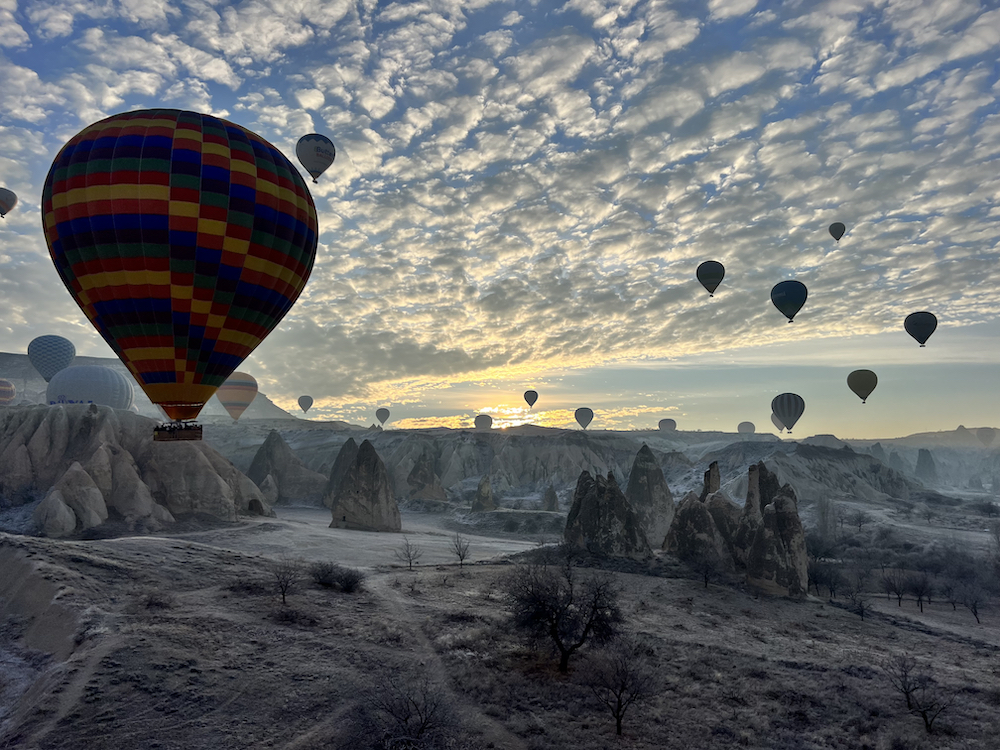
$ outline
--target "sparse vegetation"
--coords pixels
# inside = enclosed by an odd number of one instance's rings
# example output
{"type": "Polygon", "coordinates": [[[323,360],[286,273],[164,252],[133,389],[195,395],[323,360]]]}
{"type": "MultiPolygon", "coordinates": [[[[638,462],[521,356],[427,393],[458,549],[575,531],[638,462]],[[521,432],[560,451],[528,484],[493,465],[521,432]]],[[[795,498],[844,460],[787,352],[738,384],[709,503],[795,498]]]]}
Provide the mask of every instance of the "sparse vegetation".
{"type": "Polygon", "coordinates": [[[359,570],[338,565],[332,562],[316,562],[309,566],[309,574],[313,581],[318,585],[325,588],[336,588],[345,593],[353,593],[359,589],[365,578],[365,574],[359,570]]]}
{"type": "Polygon", "coordinates": [[[451,541],[451,549],[459,561],[461,570],[464,566],[464,562],[468,557],[470,553],[470,544],[468,540],[459,533],[456,532],[451,541]]]}
{"type": "Polygon", "coordinates": [[[408,569],[412,572],[414,565],[418,564],[423,553],[420,546],[410,541],[409,536],[404,536],[403,542],[395,552],[396,559],[406,564],[408,569]]]}
{"type": "Polygon", "coordinates": [[[645,645],[633,635],[619,638],[592,658],[587,680],[587,684],[599,702],[609,710],[616,723],[616,735],[621,736],[624,717],[629,708],[648,699],[657,692],[658,684],[657,675],[652,661],[653,655],[645,645]]]}
{"type": "Polygon", "coordinates": [[[433,683],[425,673],[418,677],[409,675],[399,667],[381,664],[376,667],[376,686],[365,693],[366,703],[373,708],[380,720],[384,747],[394,749],[436,747],[435,741],[441,742],[456,722],[452,705],[443,686],[433,683]]]}
{"type": "Polygon", "coordinates": [[[283,606],[287,604],[287,595],[291,593],[300,582],[302,574],[302,562],[287,555],[283,555],[277,559],[271,562],[269,568],[275,587],[280,594],[283,606]]]}
{"type": "Polygon", "coordinates": [[[933,733],[933,726],[938,717],[951,706],[958,694],[938,684],[931,675],[921,668],[913,657],[906,653],[895,653],[881,662],[881,670],[895,690],[903,697],[908,711],[922,718],[927,735],[933,733]]]}

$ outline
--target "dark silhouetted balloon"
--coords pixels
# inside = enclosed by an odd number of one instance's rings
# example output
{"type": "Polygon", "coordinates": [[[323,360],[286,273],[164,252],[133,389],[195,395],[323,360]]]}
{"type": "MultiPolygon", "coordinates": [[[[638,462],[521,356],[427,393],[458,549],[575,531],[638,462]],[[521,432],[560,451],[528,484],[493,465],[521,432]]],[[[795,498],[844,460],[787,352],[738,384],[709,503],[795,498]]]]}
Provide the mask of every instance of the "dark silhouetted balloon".
{"type": "Polygon", "coordinates": [[[937,325],[937,320],[936,316],[929,312],[922,311],[913,313],[907,316],[904,321],[904,327],[907,333],[917,341],[921,347],[925,346],[926,342],[936,329],[937,325]]]}
{"type": "Polygon", "coordinates": [[[127,411],[132,406],[134,398],[134,389],[131,378],[111,367],[87,365],[67,367],[55,374],[48,384],[45,400],[50,404],[93,403],[127,411]]]}
{"type": "Polygon", "coordinates": [[[258,383],[251,375],[241,372],[233,372],[218,389],[216,395],[218,399],[227,412],[234,420],[238,420],[245,411],[253,402],[258,392],[258,383]]]}
{"type": "Polygon", "coordinates": [[[592,421],[594,417],[594,413],[590,408],[582,407],[575,410],[575,419],[582,428],[586,429],[592,421]]]}
{"type": "Polygon", "coordinates": [[[771,292],[771,299],[776,308],[788,318],[790,324],[794,317],[805,304],[808,294],[806,286],[801,282],[794,280],[785,280],[774,286],[771,292]]]}
{"type": "Polygon", "coordinates": [[[667,418],[659,421],[658,426],[661,431],[667,432],[671,432],[675,431],[677,426],[675,420],[667,418]]]}
{"type": "Polygon", "coordinates": [[[710,294],[710,296],[714,296],[714,292],[718,287],[724,278],[725,272],[724,265],[716,261],[705,261],[699,265],[696,272],[697,278],[710,294]]]}
{"type": "Polygon", "coordinates": [[[487,414],[481,414],[476,416],[474,422],[476,429],[483,430],[489,430],[492,426],[493,420],[491,416],[487,414]]]}
{"type": "Polygon", "coordinates": [[[299,396],[298,404],[303,412],[306,413],[310,409],[314,402],[313,398],[307,395],[299,396]]]}
{"type": "Polygon", "coordinates": [[[778,429],[779,433],[784,430],[784,425],[781,421],[777,416],[777,415],[772,412],[770,419],[774,426],[778,429]]]}
{"type": "Polygon", "coordinates": [[[0,187],[0,218],[5,218],[6,214],[14,208],[18,201],[16,194],[9,189],[0,187]]]}
{"type": "Polygon", "coordinates": [[[538,397],[538,393],[533,390],[529,390],[524,393],[524,399],[531,409],[537,401],[538,397]]]}
{"type": "Polygon", "coordinates": [[[335,160],[336,150],[333,143],[328,137],[318,134],[309,134],[300,138],[296,146],[296,156],[316,183],[319,176],[329,168],[335,160]]]}
{"type": "Polygon", "coordinates": [[[784,393],[775,397],[772,401],[772,411],[786,428],[789,434],[804,412],[805,406],[805,402],[799,395],[792,393],[784,393]]]}
{"type": "Polygon", "coordinates": [[[985,427],[977,430],[977,437],[985,446],[989,446],[994,440],[996,431],[993,428],[985,427]]]}
{"type": "Polygon", "coordinates": [[[71,342],[63,337],[54,335],[43,335],[32,340],[28,345],[27,352],[29,360],[46,382],[50,381],[55,374],[71,365],[76,355],[75,347],[71,342]]]}
{"type": "Polygon", "coordinates": [[[839,242],[842,237],[846,231],[846,226],[840,222],[836,222],[831,224],[829,228],[829,232],[834,239],[839,242]]]}
{"type": "Polygon", "coordinates": [[[380,424],[384,426],[384,425],[389,418],[390,417],[390,413],[388,409],[383,407],[376,410],[376,417],[380,424]]]}
{"type": "Polygon", "coordinates": [[[878,381],[876,373],[870,370],[864,369],[851,372],[847,378],[847,383],[850,389],[861,398],[864,404],[877,385],[878,381]]]}
{"type": "Polygon", "coordinates": [[[15,384],[5,379],[0,379],[0,406],[5,406],[13,403],[17,393],[15,384]]]}
{"type": "Polygon", "coordinates": [[[737,426],[738,433],[743,434],[755,434],[755,427],[754,423],[747,421],[743,421],[737,426]]]}

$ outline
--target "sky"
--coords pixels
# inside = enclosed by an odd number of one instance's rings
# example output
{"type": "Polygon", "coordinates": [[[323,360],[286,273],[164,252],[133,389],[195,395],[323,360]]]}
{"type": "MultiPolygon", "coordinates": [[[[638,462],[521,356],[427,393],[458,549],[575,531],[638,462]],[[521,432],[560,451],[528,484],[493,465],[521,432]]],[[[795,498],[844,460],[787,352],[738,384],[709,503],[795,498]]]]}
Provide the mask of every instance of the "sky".
{"type": "Polygon", "coordinates": [[[324,133],[337,144],[337,160],[311,189],[319,213],[320,243],[313,275],[294,309],[243,365],[273,401],[296,414],[298,395],[314,396],[310,418],[371,423],[379,405],[391,409],[391,426],[469,426],[477,413],[491,413],[499,424],[571,425],[577,406],[596,411],[591,429],[647,429],[669,416],[684,430],[734,430],[745,419],[770,432],[770,402],[780,392],[800,393],[807,408],[795,432],[867,439],[1000,423],[1000,11],[995,4],[958,0],[625,2],[341,1],[0,0],[0,184],[17,192],[21,202],[0,226],[0,351],[23,352],[32,337],[54,332],[72,339],[81,355],[111,354],[59,281],[42,237],[38,198],[47,169],[61,145],[89,123],[125,110],[153,107],[191,109],[223,117],[261,134],[294,160],[294,144],[304,133],[324,133]],[[809,300],[790,326],[769,300],[771,286],[791,277],[808,285],[809,300]],[[903,331],[904,316],[923,309],[938,315],[939,328],[923,349],[903,331]],[[846,376],[859,367],[876,371],[880,384],[865,405],[847,389],[846,376]],[[712,258],[726,265],[726,278],[713,298],[694,279],[698,264],[712,258]],[[849,228],[838,244],[826,230],[836,220],[849,228]],[[541,395],[531,412],[520,395],[530,387],[541,395]]]}

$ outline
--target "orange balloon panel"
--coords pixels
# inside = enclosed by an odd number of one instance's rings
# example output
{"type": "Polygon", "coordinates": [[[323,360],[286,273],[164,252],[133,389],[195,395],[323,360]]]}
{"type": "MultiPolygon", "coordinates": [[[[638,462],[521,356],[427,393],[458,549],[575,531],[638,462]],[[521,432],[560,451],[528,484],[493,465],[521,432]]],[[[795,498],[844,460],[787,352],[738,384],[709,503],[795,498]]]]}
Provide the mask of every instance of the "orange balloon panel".
{"type": "Polygon", "coordinates": [[[220,386],[216,394],[225,409],[234,420],[238,420],[243,413],[254,400],[258,392],[258,383],[251,375],[240,372],[234,372],[224,384],[220,386]]]}

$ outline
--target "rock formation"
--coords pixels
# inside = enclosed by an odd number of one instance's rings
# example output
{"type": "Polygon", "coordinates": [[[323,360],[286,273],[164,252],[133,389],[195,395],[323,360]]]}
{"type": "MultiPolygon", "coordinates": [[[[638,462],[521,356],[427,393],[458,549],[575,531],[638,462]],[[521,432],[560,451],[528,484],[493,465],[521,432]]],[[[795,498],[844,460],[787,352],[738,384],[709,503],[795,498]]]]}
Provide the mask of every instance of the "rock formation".
{"type": "Polygon", "coordinates": [[[435,464],[434,451],[429,445],[420,454],[406,478],[407,499],[419,500],[447,501],[447,496],[435,471],[435,464]]]}
{"type": "Polygon", "coordinates": [[[350,468],[357,458],[358,446],[353,438],[348,438],[339,451],[330,471],[323,498],[324,505],[328,508],[332,508],[334,503],[337,490],[350,468]]]}
{"type": "Polygon", "coordinates": [[[720,487],[720,475],[719,466],[717,461],[713,461],[710,465],[708,470],[704,474],[703,488],[699,499],[702,501],[706,500],[709,495],[719,491],[720,487]]]}
{"type": "Polygon", "coordinates": [[[789,485],[784,485],[770,504],[763,508],[763,522],[747,552],[746,569],[747,583],[768,593],[776,595],[799,597],[807,594],[808,579],[807,574],[808,559],[806,552],[804,531],[798,513],[796,496],[789,485]]]}
{"type": "Polygon", "coordinates": [[[883,448],[879,442],[877,442],[871,446],[869,450],[871,455],[878,460],[887,465],[888,465],[888,458],[883,448]]]}
{"type": "Polygon", "coordinates": [[[399,510],[391,489],[389,476],[384,464],[370,441],[364,440],[359,448],[355,459],[340,484],[333,498],[331,528],[344,528],[371,531],[401,531],[401,522],[399,510]]]}
{"type": "Polygon", "coordinates": [[[630,473],[625,495],[629,502],[639,515],[647,539],[657,546],[661,546],[673,519],[675,510],[673,498],[662,472],[651,450],[644,444],[637,454],[630,473]]]}
{"type": "Polygon", "coordinates": [[[552,512],[558,512],[559,508],[558,499],[554,486],[550,484],[545,491],[542,502],[542,510],[552,512]]]}
{"type": "Polygon", "coordinates": [[[692,562],[697,561],[712,565],[721,571],[733,571],[733,557],[717,527],[707,505],[693,492],[689,492],[682,500],[677,508],[673,521],[664,540],[663,549],[684,561],[692,562]]]}
{"type": "Polygon", "coordinates": [[[620,490],[611,471],[606,478],[599,474],[594,478],[587,471],[583,471],[578,480],[571,508],[568,515],[563,540],[570,547],[602,556],[644,559],[652,554],[639,516],[620,490]]]}
{"type": "Polygon", "coordinates": [[[930,450],[923,448],[919,448],[915,472],[916,477],[924,482],[931,483],[936,483],[938,479],[936,464],[930,450]]]}
{"type": "Polygon", "coordinates": [[[248,477],[260,487],[269,475],[277,488],[277,502],[284,505],[288,503],[321,505],[327,483],[326,477],[307,468],[302,461],[297,458],[278,431],[272,430],[255,455],[247,473],[248,477]]]}
{"type": "Polygon", "coordinates": [[[496,509],[493,496],[490,476],[488,474],[483,476],[478,485],[476,493],[471,508],[473,512],[488,512],[496,509]]]}

